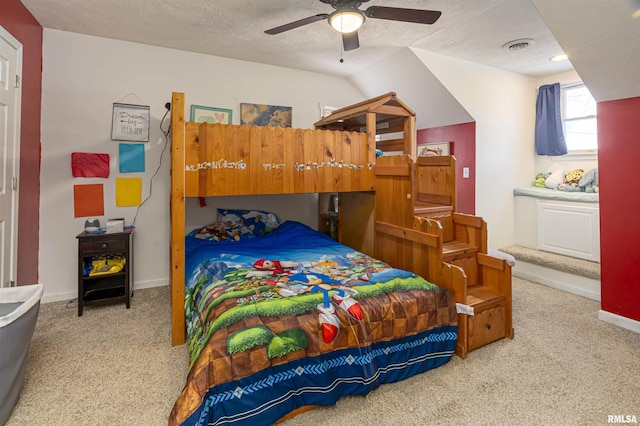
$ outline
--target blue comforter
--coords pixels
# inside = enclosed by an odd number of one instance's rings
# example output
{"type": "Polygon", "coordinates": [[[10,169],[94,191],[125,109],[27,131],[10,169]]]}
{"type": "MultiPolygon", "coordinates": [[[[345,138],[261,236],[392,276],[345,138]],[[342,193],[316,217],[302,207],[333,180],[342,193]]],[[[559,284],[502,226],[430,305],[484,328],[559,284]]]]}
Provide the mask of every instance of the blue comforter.
{"type": "Polygon", "coordinates": [[[191,366],[185,388],[173,408],[169,423],[194,425],[215,424],[271,424],[296,408],[308,405],[331,405],[344,395],[365,395],[383,383],[394,382],[442,365],[450,359],[456,347],[457,316],[452,294],[410,272],[396,269],[352,249],[300,223],[288,221],[266,236],[246,240],[214,242],[192,238],[186,240],[186,297],[185,304],[191,366]]]}

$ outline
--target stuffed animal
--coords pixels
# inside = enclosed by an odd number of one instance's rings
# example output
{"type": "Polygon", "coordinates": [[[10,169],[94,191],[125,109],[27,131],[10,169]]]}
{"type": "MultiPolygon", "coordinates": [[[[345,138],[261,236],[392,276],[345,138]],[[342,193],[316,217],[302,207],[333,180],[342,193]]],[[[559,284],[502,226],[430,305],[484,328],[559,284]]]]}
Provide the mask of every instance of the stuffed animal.
{"type": "MultiPolygon", "coordinates": [[[[591,192],[589,193],[599,192],[599,188],[598,171],[594,168],[581,175],[578,173],[574,173],[576,170],[569,173],[573,173],[570,177],[571,183],[565,183],[560,185],[557,189],[567,192],[591,192]],[[580,176],[577,182],[577,184],[573,185],[575,179],[579,174],[580,176]]],[[[576,169],[581,170],[583,169],[576,169]]]]}
{"type": "Polygon", "coordinates": [[[578,186],[584,188],[584,192],[593,193],[599,193],[599,182],[598,169],[594,168],[586,172],[582,178],[579,181],[578,186]]]}
{"type": "Polygon", "coordinates": [[[534,182],[534,186],[544,188],[546,187],[545,181],[546,179],[544,174],[542,173],[538,173],[540,174],[537,174],[534,182]]]}
{"type": "Polygon", "coordinates": [[[578,183],[585,173],[583,169],[574,169],[565,175],[565,184],[568,185],[575,187],[578,187],[578,183]]]}

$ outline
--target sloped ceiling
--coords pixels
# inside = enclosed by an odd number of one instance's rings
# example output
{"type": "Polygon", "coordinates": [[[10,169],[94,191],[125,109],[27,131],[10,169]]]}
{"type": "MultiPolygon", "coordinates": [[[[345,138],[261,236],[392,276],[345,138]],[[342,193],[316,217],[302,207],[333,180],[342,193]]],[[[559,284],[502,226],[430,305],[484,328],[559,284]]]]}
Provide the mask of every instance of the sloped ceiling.
{"type": "Polygon", "coordinates": [[[640,96],[640,17],[633,17],[640,9],[640,0],[613,1],[593,0],[531,0],[563,49],[569,56],[571,62],[596,101],[606,101],[640,96]]]}
{"type": "Polygon", "coordinates": [[[395,53],[378,62],[368,69],[351,76],[349,80],[369,99],[382,93],[395,92],[401,100],[411,107],[416,113],[416,123],[417,129],[422,129],[471,122],[475,120],[452,95],[449,91],[424,65],[410,48],[399,49],[395,53]],[[403,78],[398,78],[399,74],[403,78]]]}

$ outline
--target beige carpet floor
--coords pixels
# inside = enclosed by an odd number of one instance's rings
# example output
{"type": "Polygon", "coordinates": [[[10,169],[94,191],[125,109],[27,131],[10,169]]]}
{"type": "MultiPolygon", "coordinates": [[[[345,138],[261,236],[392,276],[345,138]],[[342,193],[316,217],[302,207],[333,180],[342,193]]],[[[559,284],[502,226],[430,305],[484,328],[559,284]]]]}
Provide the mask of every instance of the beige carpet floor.
{"type": "MultiPolygon", "coordinates": [[[[285,422],[285,426],[318,425],[606,425],[610,415],[633,415],[640,422],[640,335],[598,320],[599,304],[594,301],[520,279],[513,278],[515,340],[501,340],[471,353],[465,361],[455,357],[447,365],[401,382],[382,386],[365,397],[345,397],[336,406],[316,409],[285,422]]],[[[171,348],[170,340],[169,288],[137,290],[129,310],[122,305],[86,308],[83,317],[77,317],[76,305],[61,302],[42,305],[32,344],[20,400],[6,425],[164,425],[172,405],[183,386],[187,368],[186,346],[171,348]]]]}

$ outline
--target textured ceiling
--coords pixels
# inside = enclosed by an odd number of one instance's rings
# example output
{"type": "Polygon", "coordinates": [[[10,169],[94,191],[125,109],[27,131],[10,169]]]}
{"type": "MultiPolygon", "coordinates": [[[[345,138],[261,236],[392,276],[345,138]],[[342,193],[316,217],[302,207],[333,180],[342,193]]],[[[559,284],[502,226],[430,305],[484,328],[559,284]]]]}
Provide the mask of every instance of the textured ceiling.
{"type": "Polygon", "coordinates": [[[43,27],[188,51],[349,77],[354,77],[397,52],[399,47],[411,47],[539,78],[574,68],[598,101],[640,96],[640,0],[378,0],[362,1],[361,10],[373,6],[385,6],[439,10],[443,15],[434,25],[425,25],[368,18],[359,32],[360,48],[349,52],[341,52],[341,37],[324,20],[276,35],[266,35],[265,30],[318,14],[333,12],[332,6],[318,0],[21,0],[43,27]],[[526,50],[506,51],[502,46],[510,41],[529,37],[535,41],[526,50]],[[564,50],[571,61],[551,62],[548,58],[564,50]]]}
{"type": "Polygon", "coordinates": [[[441,17],[433,26],[368,18],[359,32],[360,49],[341,53],[341,35],[332,29],[325,20],[276,35],[266,35],[265,30],[314,15],[333,11],[332,6],[316,0],[21,0],[43,27],[231,58],[350,77],[395,51],[397,47],[413,47],[532,76],[542,76],[572,69],[571,62],[554,63],[547,60],[562,50],[540,16],[530,0],[374,0],[363,2],[361,10],[373,6],[387,6],[436,10],[442,11],[441,17]],[[529,48],[519,51],[509,51],[501,48],[506,42],[529,37],[535,41],[529,48]]]}

